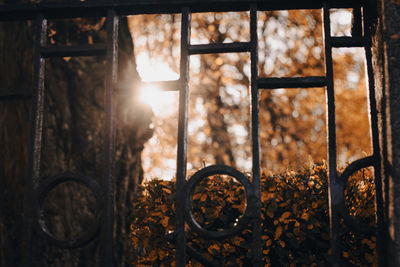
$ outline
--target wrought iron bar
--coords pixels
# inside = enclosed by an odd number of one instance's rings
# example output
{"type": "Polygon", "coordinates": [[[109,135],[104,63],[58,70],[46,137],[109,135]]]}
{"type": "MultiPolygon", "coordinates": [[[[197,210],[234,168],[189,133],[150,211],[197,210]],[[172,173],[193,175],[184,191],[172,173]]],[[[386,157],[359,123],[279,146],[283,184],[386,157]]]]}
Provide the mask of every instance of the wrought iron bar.
{"type": "MultiPolygon", "coordinates": [[[[114,114],[113,93],[117,83],[118,15],[174,13],[182,13],[181,37],[180,80],[152,82],[143,82],[142,85],[157,86],[166,91],[179,91],[179,104],[176,197],[176,229],[174,235],[176,247],[176,266],[181,267],[186,265],[186,253],[206,265],[217,265],[204,257],[193,248],[187,245],[185,239],[185,216],[188,200],[186,199],[191,181],[186,181],[187,147],[189,57],[194,54],[250,52],[251,62],[251,112],[252,164],[253,180],[251,186],[243,182],[246,188],[251,188],[247,203],[250,208],[245,217],[252,217],[253,236],[252,240],[253,266],[264,266],[262,251],[260,157],[259,114],[259,89],[322,87],[326,85],[329,177],[329,202],[332,261],[333,266],[341,265],[340,230],[339,220],[341,216],[350,224],[357,225],[349,215],[344,212],[344,180],[355,170],[373,165],[375,175],[377,218],[377,247],[379,266],[387,266],[384,248],[385,235],[380,153],[377,118],[378,114],[376,103],[372,64],[371,39],[368,22],[363,18],[362,1],[336,1],[308,0],[300,2],[293,0],[254,0],[250,6],[248,1],[238,0],[178,0],[170,2],[165,0],[113,1],[88,1],[83,2],[65,3],[47,3],[24,5],[0,5],[0,21],[27,19],[36,19],[36,37],[34,49],[34,62],[33,89],[22,89],[0,93],[0,100],[7,99],[33,97],[31,117],[31,135],[29,149],[29,175],[27,179],[24,203],[24,237],[23,246],[25,250],[23,262],[24,266],[31,266],[33,246],[32,215],[33,192],[38,184],[40,168],[41,138],[42,134],[45,58],[53,57],[106,55],[107,67],[105,98],[105,108],[106,118],[104,148],[104,176],[102,182],[105,193],[105,214],[101,231],[102,266],[113,266],[113,249],[114,183],[112,175],[115,130],[113,118],[114,114]],[[258,78],[257,10],[295,9],[322,8],[325,50],[325,66],[326,76],[297,77],[293,78],[258,78]],[[373,155],[355,162],[338,178],[336,171],[336,137],[334,79],[332,56],[332,47],[364,47],[367,63],[370,114],[373,155]],[[250,10],[250,42],[190,45],[190,22],[191,12],[244,11],[250,10]],[[107,16],[107,44],[67,46],[46,46],[47,32],[47,18],[93,17],[94,16],[107,16]],[[353,8],[352,37],[330,37],[330,8],[347,8],[353,8]]],[[[222,233],[205,233],[214,239],[220,239],[235,232],[229,229],[222,233]]],[[[220,171],[221,167],[215,169],[220,171]]]]}
{"type": "Polygon", "coordinates": [[[44,90],[45,68],[45,61],[40,54],[40,47],[45,45],[47,37],[47,19],[39,12],[36,19],[35,32],[35,37],[33,61],[34,65],[33,78],[33,98],[31,110],[31,123],[29,147],[29,166],[24,197],[24,213],[23,222],[24,226],[23,243],[23,266],[32,266],[32,248],[34,247],[32,242],[33,234],[32,229],[33,221],[33,192],[38,183],[40,171],[40,164],[42,137],[43,112],[44,102],[44,90]]]}
{"type": "Polygon", "coordinates": [[[330,239],[331,251],[331,256],[332,266],[336,267],[340,266],[341,258],[341,253],[339,233],[340,233],[339,209],[340,203],[338,200],[337,195],[341,194],[342,190],[342,186],[337,179],[336,166],[336,135],[335,112],[335,101],[333,72],[332,51],[332,46],[330,32],[331,32],[330,25],[330,7],[328,3],[324,3],[323,12],[324,46],[325,44],[325,68],[327,80],[326,91],[327,106],[326,111],[327,109],[328,156],[328,172],[329,186],[328,190],[329,198],[330,232],[331,240],[330,239]]]}
{"type": "Polygon", "coordinates": [[[362,37],[330,37],[331,39],[331,46],[336,48],[343,47],[364,47],[366,43],[365,39],[362,37]]]}
{"type": "Polygon", "coordinates": [[[305,77],[283,78],[259,78],[257,82],[258,84],[258,88],[261,89],[266,89],[289,88],[303,88],[318,87],[322,87],[326,85],[326,78],[322,76],[313,76],[309,77],[305,77]]]}
{"type": "Polygon", "coordinates": [[[85,56],[92,56],[105,55],[107,51],[107,45],[103,44],[97,44],[95,45],[86,45],[64,46],[46,46],[41,48],[41,54],[43,58],[58,57],[62,57],[85,56]]]}
{"type": "Polygon", "coordinates": [[[257,24],[257,4],[250,4],[250,26],[251,50],[250,54],[251,62],[251,114],[252,158],[252,163],[253,187],[255,198],[254,200],[249,199],[250,205],[254,205],[253,223],[252,240],[253,244],[252,248],[253,260],[253,266],[257,267],[260,266],[264,266],[264,262],[262,252],[262,245],[261,241],[262,231],[261,224],[262,226],[261,215],[261,190],[260,167],[260,147],[259,124],[259,92],[257,83],[258,75],[258,47],[257,24]]]}
{"type": "Polygon", "coordinates": [[[188,48],[190,44],[190,29],[191,15],[188,7],[184,7],[182,10],[181,33],[181,47],[180,70],[180,79],[183,85],[180,89],[179,94],[179,109],[178,132],[177,157],[176,193],[176,200],[175,204],[176,216],[176,233],[177,235],[175,245],[176,243],[176,266],[181,267],[185,266],[186,259],[185,232],[185,207],[184,205],[186,181],[187,155],[188,107],[188,103],[189,89],[188,85],[189,77],[189,53],[188,48]]]}
{"type": "Polygon", "coordinates": [[[370,157],[365,157],[355,161],[348,165],[341,175],[338,178],[339,182],[343,185],[342,188],[341,194],[337,194],[336,197],[339,202],[340,199],[340,205],[339,209],[340,215],[343,219],[346,224],[352,228],[355,232],[363,233],[372,234],[376,232],[376,228],[362,223],[359,223],[356,219],[351,216],[349,211],[345,205],[345,195],[344,197],[345,190],[345,186],[350,176],[356,172],[364,168],[370,167],[374,165],[374,156],[368,156],[370,157]]]}
{"type": "Polygon", "coordinates": [[[102,265],[105,267],[113,266],[113,236],[114,214],[114,186],[113,171],[115,143],[114,108],[114,88],[117,83],[118,61],[118,29],[119,19],[114,9],[110,9],[108,12],[106,25],[107,33],[107,69],[105,95],[105,117],[106,121],[105,126],[104,149],[104,156],[103,185],[105,189],[105,213],[102,231],[102,265]]]}
{"type": "Polygon", "coordinates": [[[191,55],[200,54],[221,53],[245,52],[249,52],[251,46],[250,42],[236,42],[234,43],[224,43],[210,44],[190,45],[189,48],[189,54],[191,55]]]}
{"type": "Polygon", "coordinates": [[[352,24],[351,33],[352,37],[358,37],[362,36],[363,32],[363,22],[362,11],[361,6],[357,6],[352,9],[352,24]]]}
{"type": "MultiPolygon", "coordinates": [[[[153,14],[163,14],[180,13],[182,8],[186,6],[190,8],[191,12],[216,12],[245,11],[249,11],[249,1],[237,0],[177,0],[173,1],[157,0],[147,0],[133,1],[129,0],[111,1],[80,1],[64,3],[12,4],[0,5],[0,21],[11,20],[33,20],[39,12],[50,18],[102,17],[107,16],[108,9],[114,9],[118,15],[153,14]]],[[[285,10],[298,9],[321,9],[325,0],[306,0],[302,1],[292,0],[254,0],[253,2],[257,4],[259,11],[285,10]]],[[[335,1],[330,1],[331,8],[351,8],[355,6],[363,4],[364,0],[355,0],[351,1],[345,0],[339,0],[335,1]]]]}

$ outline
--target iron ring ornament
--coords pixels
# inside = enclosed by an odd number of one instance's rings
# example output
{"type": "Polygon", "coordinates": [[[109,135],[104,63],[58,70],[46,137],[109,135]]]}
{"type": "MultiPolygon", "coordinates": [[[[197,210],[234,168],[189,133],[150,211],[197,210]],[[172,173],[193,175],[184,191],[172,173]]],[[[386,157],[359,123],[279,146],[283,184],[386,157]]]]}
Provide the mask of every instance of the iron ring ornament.
{"type": "Polygon", "coordinates": [[[82,176],[71,173],[66,173],[56,176],[47,178],[40,184],[35,193],[35,197],[34,224],[37,229],[39,234],[45,239],[57,246],[61,248],[77,248],[82,247],[93,240],[97,235],[100,229],[104,201],[102,191],[100,186],[93,178],[86,176],[82,176]],[[49,193],[57,186],[66,182],[72,182],[79,183],[89,188],[94,195],[96,203],[95,204],[95,223],[85,232],[84,232],[70,240],[64,240],[57,237],[48,229],[44,220],[44,202],[49,193]]]}
{"type": "Polygon", "coordinates": [[[192,230],[201,236],[207,239],[223,239],[233,235],[240,231],[248,222],[251,217],[256,197],[254,193],[253,187],[248,178],[241,172],[231,167],[224,165],[213,165],[201,169],[191,176],[186,185],[185,196],[185,207],[186,221],[192,230]],[[234,178],[244,186],[247,204],[244,214],[239,218],[237,223],[233,227],[219,231],[211,231],[204,228],[195,220],[193,213],[192,199],[196,186],[204,179],[210,176],[219,174],[230,176],[234,178]]]}
{"type": "Polygon", "coordinates": [[[355,161],[348,165],[342,174],[338,177],[339,182],[339,186],[342,187],[339,193],[337,201],[339,209],[340,214],[346,224],[358,232],[365,233],[376,233],[376,227],[358,223],[354,217],[350,215],[349,211],[345,205],[344,196],[346,182],[348,181],[348,178],[356,172],[364,168],[370,167],[374,167],[374,156],[370,156],[355,161]]]}

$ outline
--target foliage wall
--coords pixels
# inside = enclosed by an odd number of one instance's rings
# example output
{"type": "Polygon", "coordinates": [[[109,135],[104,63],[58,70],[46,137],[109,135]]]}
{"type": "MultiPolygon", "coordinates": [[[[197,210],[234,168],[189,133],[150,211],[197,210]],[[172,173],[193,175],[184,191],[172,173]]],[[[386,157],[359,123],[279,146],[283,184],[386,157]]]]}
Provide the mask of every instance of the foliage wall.
{"type": "MultiPolygon", "coordinates": [[[[267,266],[327,266],[329,261],[329,225],[327,191],[327,175],[325,166],[307,166],[299,171],[289,171],[271,176],[262,175],[262,184],[263,254],[267,266]]],[[[135,196],[134,213],[131,228],[132,252],[134,256],[133,266],[174,266],[174,246],[163,237],[174,229],[175,216],[174,205],[174,181],[153,180],[142,186],[135,196]]],[[[232,179],[216,175],[203,180],[194,192],[192,201],[194,214],[198,223],[208,230],[226,229],[234,224],[237,217],[245,210],[244,192],[242,186],[232,179]]],[[[193,233],[187,227],[187,243],[220,266],[250,266],[251,245],[251,227],[247,227],[236,236],[220,241],[206,240],[193,233]]],[[[362,170],[352,176],[346,189],[346,204],[352,216],[370,225],[374,225],[374,185],[372,176],[369,170],[362,170]]],[[[375,236],[356,233],[342,224],[342,234],[343,260],[353,266],[376,266],[375,236]]],[[[195,260],[189,259],[189,266],[201,266],[195,260]]]]}

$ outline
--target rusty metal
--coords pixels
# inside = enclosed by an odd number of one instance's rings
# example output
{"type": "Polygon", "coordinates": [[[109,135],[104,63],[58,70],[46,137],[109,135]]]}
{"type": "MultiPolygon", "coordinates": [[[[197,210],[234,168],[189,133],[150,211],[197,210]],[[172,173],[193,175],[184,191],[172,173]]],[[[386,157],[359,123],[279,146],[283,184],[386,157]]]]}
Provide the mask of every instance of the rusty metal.
{"type": "Polygon", "coordinates": [[[384,226],[382,188],[380,172],[380,152],[377,122],[378,116],[376,105],[372,63],[371,38],[369,34],[369,23],[363,15],[366,8],[364,1],[277,0],[213,0],[146,0],[92,1],[88,0],[83,2],[65,3],[48,3],[17,5],[0,5],[0,21],[17,20],[36,20],[34,51],[34,68],[32,89],[1,90],[0,100],[32,98],[31,129],[29,148],[29,175],[26,183],[24,205],[24,266],[31,266],[33,246],[32,236],[38,234],[56,246],[72,248],[80,247],[98,237],[101,243],[101,261],[103,266],[113,266],[113,253],[114,181],[112,173],[115,141],[114,108],[114,91],[122,85],[117,86],[118,24],[119,15],[182,13],[181,34],[180,79],[175,81],[141,82],[145,85],[158,85],[166,91],[179,91],[179,103],[176,190],[176,230],[165,238],[176,244],[176,266],[181,267],[186,265],[188,255],[206,266],[220,266],[224,261],[211,261],[185,242],[185,223],[193,231],[206,238],[221,239],[233,235],[242,228],[252,224],[252,266],[264,266],[262,251],[260,157],[259,108],[259,91],[264,89],[326,87],[327,124],[329,184],[329,206],[331,242],[331,255],[329,259],[331,266],[339,266],[345,262],[341,255],[340,236],[341,228],[339,223],[341,219],[356,231],[377,233],[377,247],[379,266],[386,266],[384,244],[386,239],[384,226]],[[95,56],[106,55],[106,72],[105,109],[106,119],[103,158],[103,178],[99,186],[92,178],[68,174],[61,174],[40,183],[40,160],[42,132],[45,58],[72,56],[95,56]],[[228,166],[211,166],[202,169],[189,178],[186,173],[188,136],[189,60],[191,55],[217,53],[239,53],[250,53],[251,67],[251,103],[252,183],[242,173],[228,166]],[[321,9],[323,16],[325,60],[325,76],[293,77],[258,77],[258,56],[257,11],[299,9],[321,9]],[[341,175],[337,174],[336,155],[335,102],[332,49],[336,47],[363,47],[365,51],[368,76],[368,87],[373,155],[351,163],[341,175]],[[91,230],[75,240],[58,240],[47,231],[41,217],[42,202],[54,187],[66,181],[70,181],[82,183],[90,188],[96,197],[97,218],[98,222],[91,230]],[[237,179],[245,187],[247,208],[237,226],[221,231],[206,231],[192,217],[191,199],[195,186],[203,179],[214,174],[225,174],[237,179]],[[218,44],[206,44],[194,45],[190,44],[191,14],[197,12],[215,12],[218,11],[250,11],[250,41],[218,44]],[[46,44],[48,18],[107,17],[107,39],[106,44],[66,46],[50,46],[46,44]],[[344,190],[349,176],[360,169],[374,166],[376,191],[377,227],[371,227],[360,224],[350,216],[344,204],[344,190]],[[353,8],[352,36],[334,37],[330,36],[330,20],[329,16],[331,8],[353,8]]]}

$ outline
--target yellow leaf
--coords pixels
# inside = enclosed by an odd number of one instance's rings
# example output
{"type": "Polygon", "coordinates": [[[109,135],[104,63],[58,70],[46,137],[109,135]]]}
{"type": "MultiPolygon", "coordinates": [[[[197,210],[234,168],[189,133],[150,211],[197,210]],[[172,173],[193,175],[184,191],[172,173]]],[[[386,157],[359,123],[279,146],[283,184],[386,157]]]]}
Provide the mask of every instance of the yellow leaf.
{"type": "Polygon", "coordinates": [[[365,254],[365,258],[369,263],[373,263],[374,259],[374,256],[368,253],[365,254]]]}
{"type": "Polygon", "coordinates": [[[315,209],[318,207],[318,203],[316,202],[312,202],[312,208],[315,209]]]}
{"type": "Polygon", "coordinates": [[[240,244],[243,240],[244,242],[244,238],[236,236],[235,238],[234,236],[233,242],[236,246],[240,246],[240,244]]]}
{"type": "Polygon", "coordinates": [[[166,188],[162,188],[163,191],[168,194],[171,194],[172,192],[170,189],[166,188]]]}
{"type": "Polygon", "coordinates": [[[311,224],[310,224],[306,227],[310,230],[311,230],[315,227],[311,224]]]}
{"type": "Polygon", "coordinates": [[[158,255],[161,260],[165,258],[166,254],[164,250],[160,249],[159,251],[158,249],[158,255]]]}
{"type": "Polygon", "coordinates": [[[301,217],[303,220],[309,220],[309,215],[305,212],[304,212],[301,217]]]}
{"type": "Polygon", "coordinates": [[[271,247],[272,241],[270,238],[266,243],[266,244],[269,248],[270,245],[271,247]]]}
{"type": "Polygon", "coordinates": [[[289,217],[291,213],[288,211],[287,211],[283,213],[281,217],[282,221],[283,220],[289,217]]]}
{"type": "Polygon", "coordinates": [[[168,208],[166,205],[161,205],[161,210],[163,213],[167,212],[168,208]]]}
{"type": "Polygon", "coordinates": [[[343,251],[342,255],[343,255],[344,258],[348,258],[349,257],[349,253],[347,251],[343,251]]]}
{"type": "Polygon", "coordinates": [[[162,227],[167,227],[168,226],[169,218],[170,217],[164,217],[161,222],[161,224],[164,226],[162,227]]]}
{"type": "Polygon", "coordinates": [[[200,193],[196,193],[195,195],[194,193],[193,200],[195,200],[200,198],[202,194],[200,193]]]}
{"type": "Polygon", "coordinates": [[[270,250],[268,249],[264,250],[263,249],[263,254],[268,254],[270,250]]]}
{"type": "Polygon", "coordinates": [[[285,242],[283,241],[279,241],[280,246],[284,248],[285,246],[285,242]]]}
{"type": "Polygon", "coordinates": [[[216,64],[218,65],[222,65],[224,62],[222,58],[220,57],[218,57],[215,61],[216,64]]]}
{"type": "Polygon", "coordinates": [[[219,246],[216,244],[211,245],[208,249],[207,249],[210,254],[212,254],[214,250],[215,251],[219,251],[219,246]]]}
{"type": "Polygon", "coordinates": [[[207,195],[206,194],[202,194],[200,200],[201,201],[203,202],[207,200],[207,195]]]}
{"type": "Polygon", "coordinates": [[[371,250],[374,249],[375,249],[376,245],[376,243],[374,243],[370,242],[368,245],[371,250]]]}
{"type": "Polygon", "coordinates": [[[280,236],[281,236],[283,231],[281,226],[278,226],[276,229],[275,236],[275,240],[278,240],[280,236]]]}

